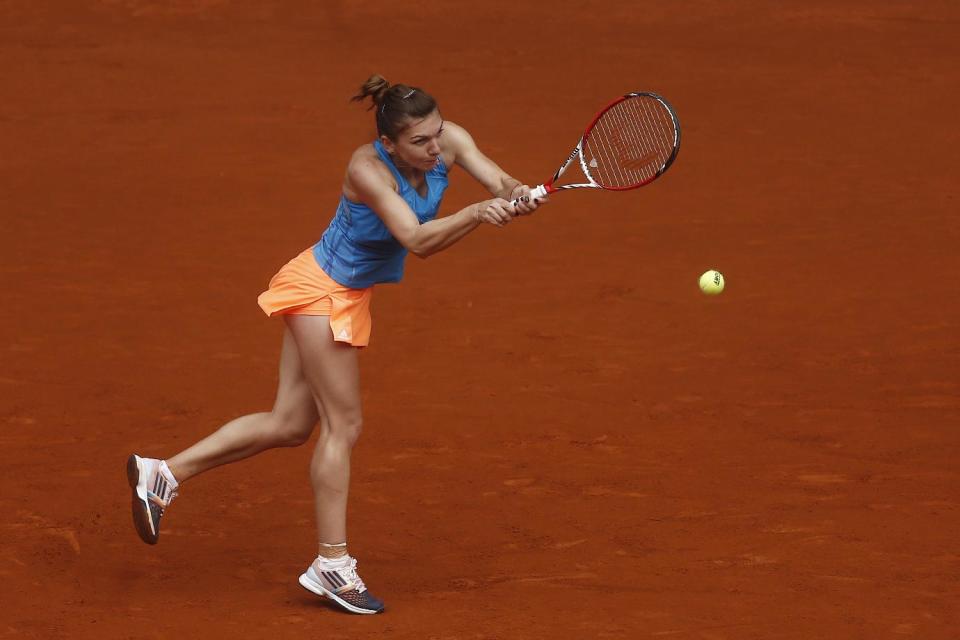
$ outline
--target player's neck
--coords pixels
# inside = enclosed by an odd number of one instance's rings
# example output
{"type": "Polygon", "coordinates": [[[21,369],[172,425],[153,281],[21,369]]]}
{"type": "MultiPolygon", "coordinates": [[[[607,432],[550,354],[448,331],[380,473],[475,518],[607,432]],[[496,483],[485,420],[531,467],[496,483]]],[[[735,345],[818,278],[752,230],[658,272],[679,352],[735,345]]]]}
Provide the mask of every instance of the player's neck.
{"type": "Polygon", "coordinates": [[[395,155],[390,155],[391,160],[398,171],[407,181],[410,184],[415,186],[422,183],[426,172],[420,169],[415,168],[405,163],[402,159],[395,155]]]}

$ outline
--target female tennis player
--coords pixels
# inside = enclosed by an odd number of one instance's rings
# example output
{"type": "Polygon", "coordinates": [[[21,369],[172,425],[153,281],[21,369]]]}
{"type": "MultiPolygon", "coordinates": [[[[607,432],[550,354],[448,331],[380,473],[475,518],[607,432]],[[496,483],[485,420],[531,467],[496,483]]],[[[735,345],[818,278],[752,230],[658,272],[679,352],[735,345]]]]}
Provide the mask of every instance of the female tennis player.
{"type": "Polygon", "coordinates": [[[355,150],[348,164],[337,211],[320,241],[283,266],[257,300],[267,316],[282,315],[285,321],[277,395],[272,411],[238,417],[196,444],[166,460],[130,455],[126,466],[132,493],[133,519],[140,538],[152,545],[158,541],[161,516],[176,496],[180,484],[214,467],[247,458],[270,448],[305,444],[319,421],[321,427],[311,465],[319,545],[319,555],[299,578],[302,586],[353,613],[371,614],[383,611],[384,602],[370,594],[357,572],[356,561],[347,551],[346,515],[351,451],[361,431],[362,420],[357,349],[368,344],[371,331],[370,301],[375,284],[401,281],[408,251],[424,259],[449,247],[483,224],[503,227],[516,216],[533,213],[542,200],[529,199],[530,188],[511,177],[480,151],[466,130],[443,119],[435,100],[419,87],[391,85],[378,74],[370,77],[353,100],[373,99],[378,139],[355,150]],[[441,218],[436,217],[448,179],[448,171],[458,164],[494,196],[441,218]]]}

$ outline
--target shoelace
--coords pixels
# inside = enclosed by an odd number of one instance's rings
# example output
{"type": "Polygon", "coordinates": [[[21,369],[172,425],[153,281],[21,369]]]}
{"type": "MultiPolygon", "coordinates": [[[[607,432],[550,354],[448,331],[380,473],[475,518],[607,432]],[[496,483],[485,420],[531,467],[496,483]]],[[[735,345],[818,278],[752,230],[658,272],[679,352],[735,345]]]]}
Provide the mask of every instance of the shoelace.
{"type": "Polygon", "coordinates": [[[357,560],[352,557],[348,566],[340,570],[340,571],[348,581],[354,584],[356,591],[363,593],[366,589],[365,585],[359,576],[356,570],[357,560]]]}

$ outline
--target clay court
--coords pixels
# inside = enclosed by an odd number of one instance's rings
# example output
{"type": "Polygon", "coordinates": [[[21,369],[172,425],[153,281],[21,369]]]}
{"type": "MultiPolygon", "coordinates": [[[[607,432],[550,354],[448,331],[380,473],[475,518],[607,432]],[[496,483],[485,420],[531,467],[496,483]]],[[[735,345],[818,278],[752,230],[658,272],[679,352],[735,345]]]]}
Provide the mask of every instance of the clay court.
{"type": "MultiPolygon", "coordinates": [[[[293,2],[240,0],[0,1],[2,286],[0,561],[0,638],[486,638],[851,639],[960,637],[960,487],[957,174],[959,11],[957,3],[844,1],[628,3],[293,2]],[[679,158],[663,179],[629,193],[569,192],[503,230],[486,227],[428,261],[410,258],[403,284],[376,287],[372,345],[361,354],[366,429],[354,454],[349,539],[368,585],[389,607],[384,616],[346,616],[300,588],[296,578],[316,552],[307,446],[273,451],[186,483],[155,548],[140,543],[131,525],[124,462],[130,452],[167,457],[234,417],[272,406],[283,322],[265,318],[255,299],[281,265],[318,239],[335,209],[346,159],[375,134],[372,115],[347,99],[371,72],[425,88],[511,174],[534,185],[550,177],[599,106],[630,90],[656,90],[675,105],[684,131],[679,158]],[[696,278],[711,267],[726,274],[726,292],[702,296],[696,278]]],[[[453,172],[442,214],[487,197],[463,172],[453,172]]]]}

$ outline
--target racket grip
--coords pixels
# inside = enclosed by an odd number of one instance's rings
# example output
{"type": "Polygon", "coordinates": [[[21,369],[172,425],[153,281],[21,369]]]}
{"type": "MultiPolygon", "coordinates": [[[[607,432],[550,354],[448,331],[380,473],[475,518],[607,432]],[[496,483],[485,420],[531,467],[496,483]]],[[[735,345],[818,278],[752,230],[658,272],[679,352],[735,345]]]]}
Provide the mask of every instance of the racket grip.
{"type": "MultiPolygon", "coordinates": [[[[548,191],[544,185],[539,185],[530,191],[530,198],[534,199],[541,198],[547,195],[548,191]]],[[[511,202],[511,206],[517,206],[520,202],[521,198],[519,198],[511,202]]]]}

